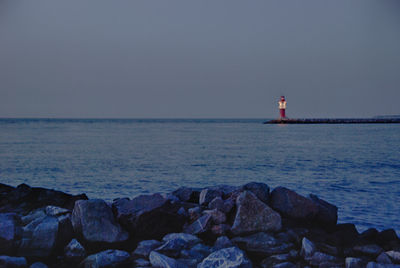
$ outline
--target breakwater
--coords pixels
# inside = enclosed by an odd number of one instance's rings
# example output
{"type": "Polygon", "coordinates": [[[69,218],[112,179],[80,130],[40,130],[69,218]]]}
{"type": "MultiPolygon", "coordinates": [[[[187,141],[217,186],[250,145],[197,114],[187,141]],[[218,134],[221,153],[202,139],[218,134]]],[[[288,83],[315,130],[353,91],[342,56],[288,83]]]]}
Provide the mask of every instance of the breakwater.
{"type": "Polygon", "coordinates": [[[300,119],[280,118],[282,119],[277,119],[263,122],[266,124],[389,124],[400,123],[400,118],[363,118],[359,119],[355,118],[345,118],[339,119],[341,118],[324,119],[320,118],[300,119]]]}
{"type": "Polygon", "coordinates": [[[107,203],[100,199],[88,199],[85,194],[73,195],[49,189],[30,187],[24,184],[14,188],[0,183],[0,267],[189,267],[400,267],[400,240],[393,229],[378,231],[372,228],[360,234],[352,223],[337,224],[337,207],[312,194],[306,197],[284,187],[278,187],[272,190],[264,183],[253,182],[240,186],[220,185],[201,189],[182,187],[168,194],[157,194],[141,195],[131,199],[123,198],[107,203]]]}

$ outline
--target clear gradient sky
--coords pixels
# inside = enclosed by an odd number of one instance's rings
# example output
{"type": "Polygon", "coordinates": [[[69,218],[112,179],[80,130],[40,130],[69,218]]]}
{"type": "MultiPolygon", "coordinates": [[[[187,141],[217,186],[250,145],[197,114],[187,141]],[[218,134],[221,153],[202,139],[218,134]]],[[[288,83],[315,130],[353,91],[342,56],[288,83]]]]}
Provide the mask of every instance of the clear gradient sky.
{"type": "Polygon", "coordinates": [[[155,118],[273,118],[278,116],[277,102],[283,93],[288,101],[287,116],[292,117],[365,117],[400,113],[400,0],[339,0],[331,1],[313,0],[239,1],[205,0],[201,1],[115,0],[0,0],[0,117],[155,118]]]}

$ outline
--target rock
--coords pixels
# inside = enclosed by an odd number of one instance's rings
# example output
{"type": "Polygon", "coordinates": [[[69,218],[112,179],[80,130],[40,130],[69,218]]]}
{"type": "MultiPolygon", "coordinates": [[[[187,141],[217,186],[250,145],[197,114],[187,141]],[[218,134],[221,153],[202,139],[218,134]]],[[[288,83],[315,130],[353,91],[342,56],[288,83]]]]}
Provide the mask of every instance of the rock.
{"type": "Polygon", "coordinates": [[[30,268],[47,268],[49,267],[45,264],[41,262],[37,262],[33,263],[33,264],[28,267],[30,268]]]}
{"type": "Polygon", "coordinates": [[[336,225],[335,230],[332,236],[331,237],[335,245],[343,247],[350,246],[354,244],[357,240],[359,236],[359,234],[354,224],[351,224],[347,223],[345,224],[340,224],[336,225]]]}
{"type": "Polygon", "coordinates": [[[167,241],[159,247],[154,250],[155,251],[164,255],[175,258],[180,256],[179,255],[181,250],[188,247],[186,246],[188,245],[184,240],[178,238],[170,240],[167,241]]]}
{"type": "Polygon", "coordinates": [[[166,268],[184,268],[185,266],[174,259],[161,254],[155,251],[152,251],[150,254],[149,258],[150,262],[153,267],[166,268]]]}
{"type": "Polygon", "coordinates": [[[30,187],[24,183],[4,194],[0,200],[0,212],[14,212],[22,214],[28,214],[30,211],[50,205],[56,206],[68,209],[72,209],[76,200],[87,199],[87,196],[83,194],[81,195],[72,195],[68,194],[58,191],[47,189],[42,188],[30,187]]]}
{"type": "Polygon", "coordinates": [[[12,257],[3,255],[1,256],[0,257],[0,267],[11,268],[23,268],[27,267],[27,259],[26,261],[25,257],[12,257]]]}
{"type": "Polygon", "coordinates": [[[106,267],[127,267],[127,266],[130,262],[130,255],[128,252],[120,250],[110,249],[89,256],[81,262],[80,267],[91,267],[95,268],[106,267]]]}
{"type": "Polygon", "coordinates": [[[212,209],[214,210],[207,210],[203,211],[203,214],[207,214],[211,215],[212,222],[215,224],[221,224],[225,222],[226,220],[226,215],[222,212],[216,209],[212,209]]]}
{"type": "Polygon", "coordinates": [[[21,217],[22,224],[24,225],[24,226],[37,219],[42,219],[47,216],[43,208],[42,208],[31,211],[28,215],[21,217]]]}
{"type": "Polygon", "coordinates": [[[374,228],[369,228],[360,234],[360,239],[362,240],[371,242],[376,240],[376,238],[379,232],[374,228]]]}
{"type": "Polygon", "coordinates": [[[83,259],[86,255],[86,251],[84,247],[75,239],[72,239],[68,245],[64,248],[64,257],[69,260],[73,261],[77,261],[77,262],[83,259]]]}
{"type": "Polygon", "coordinates": [[[236,244],[242,249],[248,252],[256,253],[260,255],[266,255],[270,256],[271,255],[288,253],[293,248],[293,244],[289,243],[283,243],[279,241],[272,236],[266,233],[261,232],[255,234],[244,237],[235,237],[231,240],[236,244]]]}
{"type": "Polygon", "coordinates": [[[252,267],[252,263],[246,256],[244,252],[239,249],[235,247],[229,247],[231,248],[226,248],[216,251],[212,253],[201,262],[198,266],[198,268],[216,268],[220,267],[233,268],[248,268],[252,267]]]}
{"type": "Polygon", "coordinates": [[[231,229],[229,225],[225,224],[217,224],[219,225],[214,225],[211,227],[211,231],[214,235],[218,236],[222,236],[227,234],[230,230],[231,229]]]}
{"type": "Polygon", "coordinates": [[[151,265],[149,261],[145,259],[137,259],[134,261],[134,265],[136,265],[133,267],[150,267],[151,265]]]}
{"type": "Polygon", "coordinates": [[[213,209],[217,209],[221,211],[223,211],[224,205],[224,201],[221,196],[218,196],[213,199],[213,200],[209,202],[208,207],[208,208],[212,210],[213,209]]]}
{"type": "Polygon", "coordinates": [[[212,219],[211,215],[207,214],[206,214],[202,216],[197,220],[188,226],[184,229],[184,232],[191,234],[200,234],[206,232],[211,227],[211,223],[212,219]]]}
{"type": "Polygon", "coordinates": [[[122,242],[127,240],[129,236],[115,220],[111,209],[102,199],[93,199],[89,200],[78,200],[75,204],[72,214],[72,224],[75,231],[77,233],[88,243],[108,243],[110,244],[122,242]]]}
{"type": "Polygon", "coordinates": [[[21,239],[22,233],[21,220],[18,214],[12,213],[0,213],[0,254],[7,254],[14,255],[17,249],[19,240],[21,239]]]}
{"type": "Polygon", "coordinates": [[[400,253],[399,251],[395,251],[391,250],[392,251],[387,251],[386,253],[391,259],[394,263],[400,264],[400,253]]]}
{"type": "Polygon", "coordinates": [[[309,260],[314,254],[316,252],[316,248],[314,244],[315,243],[313,243],[305,237],[304,237],[302,241],[302,245],[301,249],[300,254],[305,260],[309,260]]]}
{"type": "Polygon", "coordinates": [[[195,221],[200,218],[202,214],[201,215],[202,209],[199,207],[193,207],[195,208],[191,208],[188,210],[190,221],[194,222],[195,221]]]}
{"type": "Polygon", "coordinates": [[[148,258],[149,255],[151,251],[155,250],[154,249],[159,247],[162,243],[156,240],[146,240],[139,242],[139,243],[133,253],[134,256],[138,256],[146,258],[148,258]]]}
{"type": "Polygon", "coordinates": [[[222,237],[218,237],[214,244],[214,250],[220,250],[218,249],[228,248],[233,246],[233,244],[227,236],[220,236],[222,237]]]}
{"type": "Polygon", "coordinates": [[[389,256],[384,252],[383,252],[376,258],[376,262],[383,264],[392,264],[392,262],[389,256]]]}
{"type": "Polygon", "coordinates": [[[345,260],[345,267],[348,268],[363,268],[367,265],[366,264],[363,260],[359,258],[347,257],[345,260]]]}
{"type": "Polygon", "coordinates": [[[332,204],[329,203],[323,200],[318,198],[316,195],[310,194],[309,196],[311,200],[315,203],[318,209],[317,215],[316,216],[316,220],[321,223],[325,227],[332,227],[336,225],[338,216],[338,214],[337,216],[338,208],[332,204]]]}
{"type": "Polygon", "coordinates": [[[202,205],[208,205],[208,203],[212,201],[214,198],[223,196],[223,192],[221,190],[217,189],[205,188],[200,193],[199,200],[199,204],[202,205]]]}
{"type": "Polygon", "coordinates": [[[59,222],[56,217],[45,216],[47,217],[40,219],[36,222],[32,222],[30,226],[27,225],[26,232],[24,228],[24,238],[20,246],[19,251],[20,255],[26,256],[43,257],[47,257],[53,254],[58,245],[57,245],[59,229],[59,222]]]}
{"type": "Polygon", "coordinates": [[[388,229],[378,233],[376,237],[376,242],[377,240],[378,244],[387,249],[391,249],[391,243],[395,242],[399,243],[400,242],[398,237],[394,229],[388,229]]]}
{"type": "Polygon", "coordinates": [[[245,192],[246,190],[251,192],[261,201],[267,204],[269,203],[270,195],[270,189],[268,185],[264,183],[255,182],[251,182],[242,186],[242,188],[245,192]]]}
{"type": "Polygon", "coordinates": [[[115,213],[118,220],[119,221],[128,225],[129,225],[132,220],[138,216],[146,212],[154,210],[156,208],[160,207],[166,203],[167,201],[161,194],[157,193],[150,195],[140,195],[131,200],[127,198],[118,199],[113,202],[112,207],[115,213]]]}
{"type": "Polygon", "coordinates": [[[165,235],[162,240],[166,242],[172,240],[180,239],[181,240],[185,242],[186,247],[190,247],[196,244],[201,242],[201,240],[196,236],[186,233],[173,233],[165,235]]]}
{"type": "Polygon", "coordinates": [[[315,252],[311,258],[310,260],[310,264],[314,266],[320,266],[320,265],[325,263],[330,264],[337,264],[341,262],[342,261],[338,258],[334,256],[329,255],[321,252],[315,252]]]}
{"type": "Polygon", "coordinates": [[[302,220],[314,220],[319,211],[318,207],[313,201],[300,195],[293,191],[283,187],[277,187],[272,191],[271,196],[271,206],[272,208],[285,216],[295,219],[302,220]]]}
{"type": "MultiPolygon", "coordinates": [[[[196,189],[185,187],[181,187],[176,190],[172,192],[172,194],[179,198],[180,201],[185,202],[190,202],[197,203],[198,203],[198,201],[196,202],[196,193],[199,195],[198,189],[196,189]]],[[[198,196],[197,197],[198,200],[198,196]]]]}
{"type": "Polygon", "coordinates": [[[285,254],[273,255],[263,260],[260,265],[264,268],[272,267],[276,267],[277,265],[282,264],[282,267],[286,267],[286,265],[290,265],[287,267],[292,267],[293,263],[290,262],[298,257],[298,252],[294,250],[293,250],[289,253],[285,254]]]}
{"type": "Polygon", "coordinates": [[[392,264],[382,264],[374,262],[369,262],[366,267],[367,268],[400,268],[400,265],[392,264]]]}
{"type": "Polygon", "coordinates": [[[159,194],[152,195],[142,195],[131,200],[124,199],[120,199],[114,202],[113,207],[119,221],[130,233],[135,235],[136,238],[145,239],[161,239],[165,234],[176,232],[181,232],[183,226],[186,221],[186,216],[178,213],[178,212],[181,207],[179,203],[173,203],[165,199],[159,194]]]}
{"type": "Polygon", "coordinates": [[[197,244],[197,245],[190,249],[185,249],[181,251],[181,258],[188,259],[195,259],[197,263],[198,262],[202,261],[203,259],[211,253],[211,251],[210,247],[202,244],[197,244]]]}
{"type": "Polygon", "coordinates": [[[47,206],[45,209],[45,213],[49,216],[57,216],[64,215],[68,213],[71,213],[71,211],[67,209],[58,207],[56,206],[47,206]]]}
{"type": "Polygon", "coordinates": [[[290,262],[282,262],[284,263],[279,263],[272,266],[272,268],[296,268],[297,266],[290,262]]]}
{"type": "Polygon", "coordinates": [[[236,214],[231,230],[233,234],[237,235],[254,232],[267,231],[279,231],[281,228],[281,219],[280,215],[264,203],[259,200],[255,195],[248,191],[245,191],[239,195],[236,201],[237,210],[236,214]]]}
{"type": "Polygon", "coordinates": [[[383,252],[383,249],[379,246],[375,244],[370,244],[368,245],[363,245],[355,246],[353,249],[355,252],[372,257],[372,258],[376,258],[379,254],[383,252]]]}

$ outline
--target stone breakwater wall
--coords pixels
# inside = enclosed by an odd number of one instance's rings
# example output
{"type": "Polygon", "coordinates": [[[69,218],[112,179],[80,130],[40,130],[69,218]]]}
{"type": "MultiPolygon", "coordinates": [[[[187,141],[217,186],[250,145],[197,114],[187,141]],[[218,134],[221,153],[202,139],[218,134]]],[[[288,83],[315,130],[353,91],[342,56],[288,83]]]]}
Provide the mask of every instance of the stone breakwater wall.
{"type": "Polygon", "coordinates": [[[281,267],[400,267],[400,240],[392,228],[380,232],[373,228],[359,234],[353,224],[337,224],[337,207],[313,195],[304,197],[289,189],[277,186],[272,192],[267,184],[254,182],[239,187],[222,185],[198,189],[182,187],[169,194],[142,195],[132,199],[122,198],[109,203],[99,199],[89,199],[84,195],[71,195],[49,189],[28,187],[25,183],[15,188],[0,183],[0,267],[182,267],[281,267]]]}

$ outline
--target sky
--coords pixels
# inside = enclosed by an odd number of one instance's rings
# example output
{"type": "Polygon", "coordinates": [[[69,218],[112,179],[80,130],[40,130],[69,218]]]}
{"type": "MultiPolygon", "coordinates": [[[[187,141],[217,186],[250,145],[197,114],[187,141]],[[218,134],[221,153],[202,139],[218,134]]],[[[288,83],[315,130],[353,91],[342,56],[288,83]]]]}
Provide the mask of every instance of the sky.
{"type": "Polygon", "coordinates": [[[189,1],[163,0],[66,0],[0,0],[0,117],[95,118],[278,118],[278,102],[281,95],[285,95],[287,100],[287,116],[293,118],[316,117],[364,117],[400,114],[400,0],[340,0],[330,1],[312,0],[230,1],[216,0],[189,1]]]}

